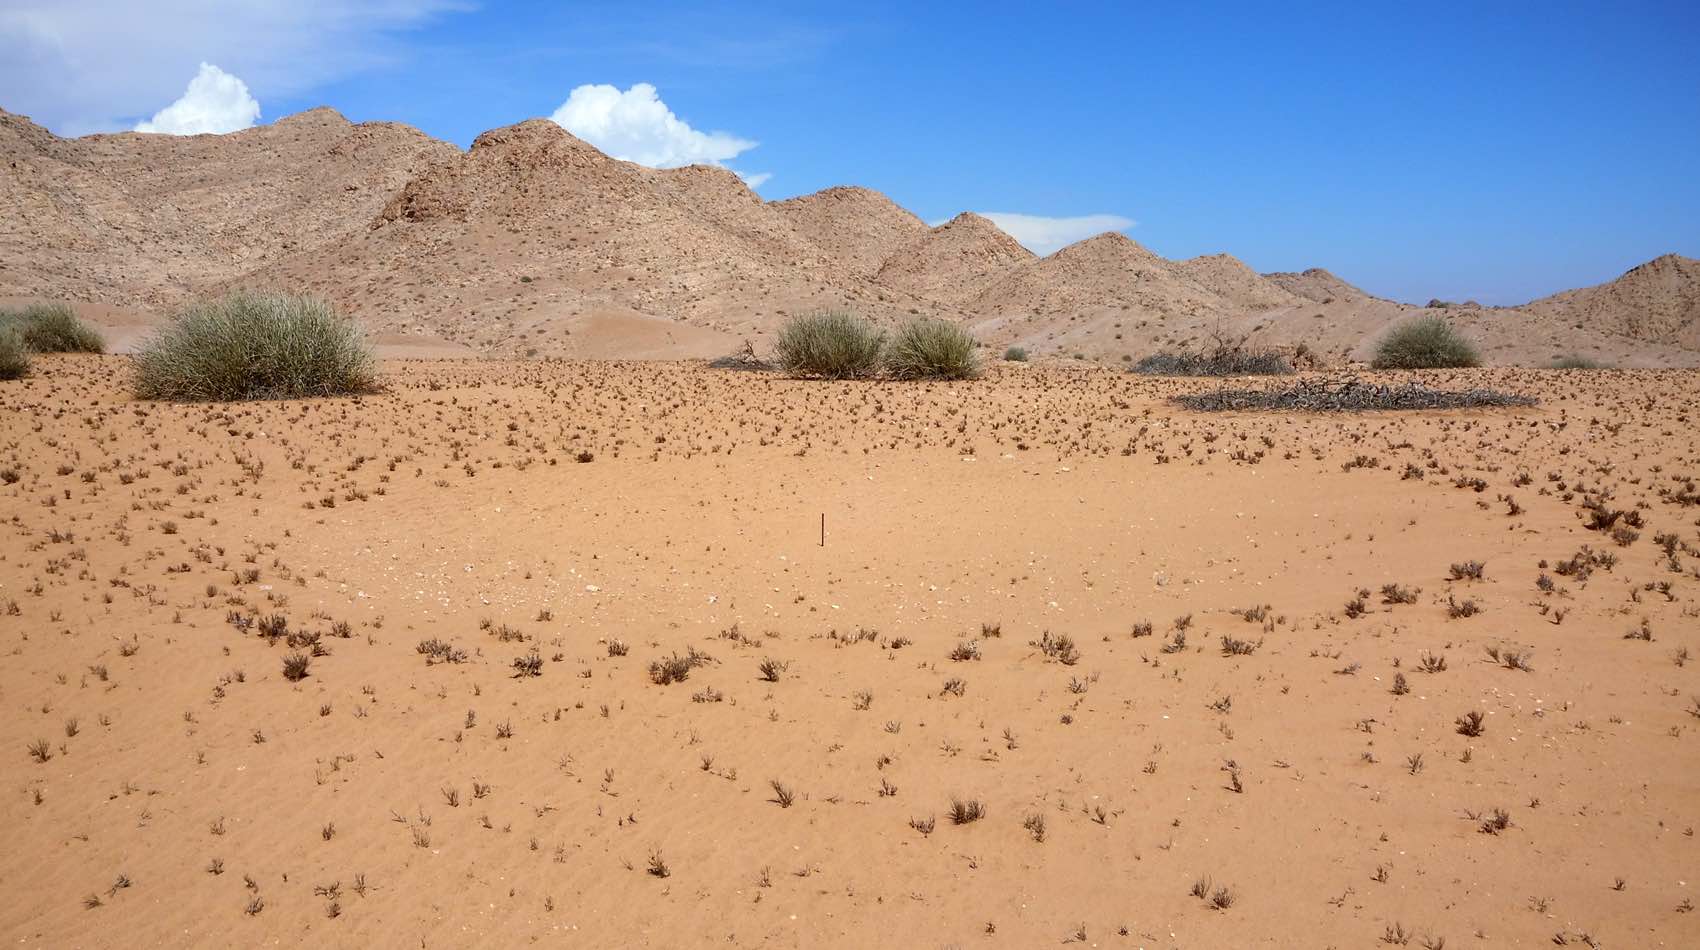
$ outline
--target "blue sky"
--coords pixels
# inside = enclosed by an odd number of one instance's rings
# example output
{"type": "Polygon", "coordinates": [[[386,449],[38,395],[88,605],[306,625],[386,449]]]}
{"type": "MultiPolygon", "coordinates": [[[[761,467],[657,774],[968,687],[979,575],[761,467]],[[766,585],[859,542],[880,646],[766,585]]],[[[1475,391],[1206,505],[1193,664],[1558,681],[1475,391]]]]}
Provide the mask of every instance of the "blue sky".
{"type": "Polygon", "coordinates": [[[1126,233],[1168,258],[1227,251],[1262,271],[1322,266],[1378,294],[1420,302],[1432,297],[1510,303],[1606,279],[1663,252],[1700,257],[1700,3],[1386,4],[907,3],[581,4],[396,0],[238,4],[242,13],[204,0],[164,0],[148,19],[126,22],[115,3],[18,1],[24,17],[0,11],[0,56],[25,66],[0,67],[0,106],[31,114],[62,133],[131,126],[173,102],[203,61],[241,79],[267,120],[325,103],[358,120],[395,119],[464,145],[487,128],[554,113],[578,86],[651,84],[667,109],[692,128],[758,144],[724,161],[744,174],[771,174],[759,191],[776,199],[846,182],[876,188],[931,222],[965,209],[1057,217],[1113,215],[1134,221],[1126,233]],[[55,62],[73,73],[68,91],[46,89],[55,62]]]}

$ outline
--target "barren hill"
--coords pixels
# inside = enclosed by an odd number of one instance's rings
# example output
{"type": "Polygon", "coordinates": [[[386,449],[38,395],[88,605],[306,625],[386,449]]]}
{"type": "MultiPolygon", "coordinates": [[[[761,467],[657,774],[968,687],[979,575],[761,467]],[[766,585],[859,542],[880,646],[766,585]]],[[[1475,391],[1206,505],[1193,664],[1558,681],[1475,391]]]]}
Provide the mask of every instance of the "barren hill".
{"type": "Polygon", "coordinates": [[[352,124],[330,109],[317,109],[238,133],[184,137],[131,133],[60,139],[21,116],[0,112],[0,261],[0,294],[57,297],[118,303],[168,304],[210,283],[231,279],[271,262],[361,231],[407,180],[434,162],[450,159],[458,150],[408,127],[389,123],[352,124]]]}
{"type": "MultiPolygon", "coordinates": [[[[1193,345],[1218,332],[1360,358],[1393,323],[1422,311],[1368,295],[1325,271],[1260,275],[1228,254],[1167,261],[1117,232],[1084,240],[1040,260],[984,217],[967,212],[933,229],[876,191],[846,186],[766,203],[730,171],[702,165],[661,171],[613,159],[546,120],[534,120],[484,133],[467,152],[390,122],[354,124],[326,108],[229,135],[181,137],[128,133],[63,140],[20,116],[0,111],[0,301],[45,297],[83,301],[124,346],[181,299],[238,285],[271,286],[328,295],[392,346],[607,357],[718,355],[751,338],[759,348],[791,313],[844,307],[887,323],[921,312],[966,322],[992,347],[1020,342],[1036,354],[1125,361],[1156,348],[1193,345]]],[[[1439,310],[1479,337],[1494,363],[1538,363],[1571,351],[1630,366],[1700,364],[1700,263],[1667,255],[1604,285],[1556,295],[1523,307],[1439,310]]]]}
{"type": "Polygon", "coordinates": [[[1635,338],[1700,350],[1700,260],[1669,254],[1633,268],[1615,280],[1603,284],[1559,293],[1527,304],[1524,309],[1570,323],[1616,332],[1635,338]]]}
{"type": "Polygon", "coordinates": [[[1174,271],[1214,294],[1225,305],[1233,310],[1251,312],[1300,303],[1296,295],[1278,284],[1268,280],[1230,254],[1215,254],[1178,261],[1172,264],[1174,271]]]}
{"type": "Polygon", "coordinates": [[[787,214],[753,194],[730,170],[703,166],[658,170],[609,158],[550,121],[533,120],[483,134],[466,154],[427,170],[405,186],[367,231],[256,273],[250,281],[311,289],[339,300],[381,329],[429,333],[489,351],[578,352],[587,321],[683,325],[706,347],[724,350],[745,335],[759,339],[792,312],[847,306],[885,319],[926,302],[882,294],[799,231],[787,214]]]}
{"type": "Polygon", "coordinates": [[[1275,272],[1263,274],[1264,278],[1293,294],[1320,303],[1331,303],[1337,300],[1348,300],[1369,299],[1371,296],[1355,286],[1339,278],[1325,269],[1313,268],[1300,272],[1275,272]]]}
{"type": "Polygon", "coordinates": [[[1224,315],[1224,302],[1168,262],[1124,235],[1112,232],[1086,239],[1016,269],[972,297],[964,308],[975,316],[977,328],[999,343],[1018,342],[1042,352],[1060,347],[1097,357],[1118,348],[1126,334],[1153,339],[1170,320],[1190,324],[1224,315]]]}
{"type": "Polygon", "coordinates": [[[1006,277],[969,302],[965,308],[978,335],[993,346],[1021,345],[1036,353],[1077,356],[1104,362],[1129,362],[1155,350],[1207,346],[1217,338],[1243,339],[1253,346],[1305,347],[1335,362],[1370,359],[1379,339],[1397,323],[1429,313],[1445,316],[1478,343],[1490,364],[1541,365],[1571,353],[1614,366],[1700,366],[1700,350],[1631,335],[1628,327],[1568,323],[1522,308],[1426,309],[1373,297],[1320,270],[1298,275],[1258,275],[1229,255],[1215,255],[1180,261],[1165,260],[1120,234],[1104,234],[1069,246],[1006,277]]]}
{"type": "Polygon", "coordinates": [[[1003,276],[1036,259],[1032,253],[986,218],[971,212],[964,212],[947,222],[924,232],[889,256],[874,278],[882,285],[953,305],[961,305],[1003,276]]]}
{"type": "Polygon", "coordinates": [[[821,249],[827,257],[838,262],[858,276],[871,276],[903,248],[929,231],[925,223],[881,193],[860,187],[838,186],[773,203],[773,207],[804,237],[821,249]]]}

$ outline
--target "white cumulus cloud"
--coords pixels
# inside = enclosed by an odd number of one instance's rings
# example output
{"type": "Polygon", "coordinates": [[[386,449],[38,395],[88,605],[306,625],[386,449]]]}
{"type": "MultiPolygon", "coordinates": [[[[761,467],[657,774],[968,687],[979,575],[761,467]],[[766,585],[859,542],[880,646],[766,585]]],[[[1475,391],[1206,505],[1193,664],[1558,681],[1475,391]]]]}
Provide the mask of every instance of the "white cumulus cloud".
{"type": "Polygon", "coordinates": [[[189,135],[207,133],[222,134],[251,127],[260,115],[260,106],[241,79],[225,72],[215,65],[203,62],[182,96],[148,120],[136,125],[135,131],[179,135],[189,135]]]}
{"type": "Polygon", "coordinates": [[[1069,217],[1051,217],[1005,212],[978,212],[984,217],[990,220],[999,228],[1036,254],[1046,256],[1069,244],[1108,231],[1121,231],[1133,226],[1136,222],[1125,217],[1111,214],[1097,214],[1069,217]]]}
{"type": "Polygon", "coordinates": [[[702,132],[675,115],[659,96],[653,84],[639,83],[624,91],[607,84],[585,84],[572,89],[567,100],[550,117],[554,122],[613,157],[660,169],[694,164],[723,164],[759,144],[725,132],[702,132]]]}
{"type": "Polygon", "coordinates": [[[240,77],[265,98],[296,96],[361,71],[382,68],[416,55],[406,33],[440,17],[470,8],[469,0],[35,0],[0,0],[0,104],[67,136],[129,128],[182,90],[184,78],[199,62],[211,62],[240,77]]]}

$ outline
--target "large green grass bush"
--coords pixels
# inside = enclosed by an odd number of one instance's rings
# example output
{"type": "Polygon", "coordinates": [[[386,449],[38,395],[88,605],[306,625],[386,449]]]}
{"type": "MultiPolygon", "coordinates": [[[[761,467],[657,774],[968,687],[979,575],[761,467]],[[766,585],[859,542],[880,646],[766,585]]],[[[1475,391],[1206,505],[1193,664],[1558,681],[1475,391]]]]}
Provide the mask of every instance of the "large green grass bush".
{"type": "Polygon", "coordinates": [[[99,332],[78,317],[72,307],[64,303],[51,302],[29,304],[18,310],[0,311],[0,325],[14,328],[30,351],[36,353],[103,353],[105,349],[104,341],[99,332]]]}
{"type": "Polygon", "coordinates": [[[10,380],[19,378],[27,373],[30,365],[30,353],[23,340],[21,333],[14,327],[0,322],[0,380],[10,380]]]}
{"type": "Polygon", "coordinates": [[[217,299],[192,304],[177,313],[170,324],[149,340],[135,357],[135,392],[140,398],[190,401],[312,397],[361,393],[375,389],[375,360],[358,327],[323,300],[295,295],[239,291],[217,299]]]}
{"type": "Polygon", "coordinates": [[[1475,367],[1481,365],[1481,358],[1476,346],[1455,329],[1443,318],[1436,316],[1422,316],[1393,328],[1377,346],[1372,366],[1377,369],[1419,369],[1475,367]]]}
{"type": "Polygon", "coordinates": [[[885,339],[885,333],[870,322],[843,311],[826,311],[812,314],[792,316],[780,329],[775,347],[775,360],[783,370],[794,375],[833,379],[859,378],[872,375],[878,370],[885,339]]]}
{"type": "Polygon", "coordinates": [[[952,322],[936,318],[920,318],[903,326],[885,349],[885,365],[888,373],[896,379],[970,379],[979,375],[980,367],[974,339],[964,328],[952,322]]]}

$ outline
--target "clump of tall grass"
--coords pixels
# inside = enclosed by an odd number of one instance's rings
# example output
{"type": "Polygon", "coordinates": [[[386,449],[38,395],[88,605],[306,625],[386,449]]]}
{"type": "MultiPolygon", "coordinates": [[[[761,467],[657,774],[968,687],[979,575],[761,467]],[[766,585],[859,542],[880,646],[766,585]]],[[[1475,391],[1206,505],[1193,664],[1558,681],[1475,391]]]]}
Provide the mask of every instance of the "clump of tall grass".
{"type": "Polygon", "coordinates": [[[13,327],[0,322],[0,380],[18,379],[28,372],[30,364],[30,353],[23,341],[22,335],[13,327]]]}
{"type": "Polygon", "coordinates": [[[177,312],[170,324],[148,341],[135,357],[135,390],[138,398],[190,401],[317,397],[367,392],[375,388],[375,360],[358,327],[322,299],[288,294],[238,291],[220,298],[194,303],[177,312]]]}
{"type": "Polygon", "coordinates": [[[886,334],[870,322],[844,311],[825,311],[791,317],[780,330],[775,347],[775,358],[782,369],[791,374],[829,379],[859,378],[873,375],[878,369],[886,334]]]}
{"type": "Polygon", "coordinates": [[[103,353],[105,349],[104,341],[99,332],[78,317],[73,308],[63,302],[32,303],[16,311],[0,311],[0,326],[10,326],[18,333],[24,346],[33,353],[103,353]]]}
{"type": "Polygon", "coordinates": [[[1371,365],[1377,369],[1419,369],[1475,367],[1481,365],[1481,357],[1475,345],[1440,316],[1422,316],[1394,328],[1378,345],[1371,365]]]}
{"type": "Polygon", "coordinates": [[[979,375],[980,369],[974,338],[963,328],[952,322],[936,318],[919,318],[901,328],[886,349],[885,364],[888,374],[897,379],[970,379],[979,375]]]}

